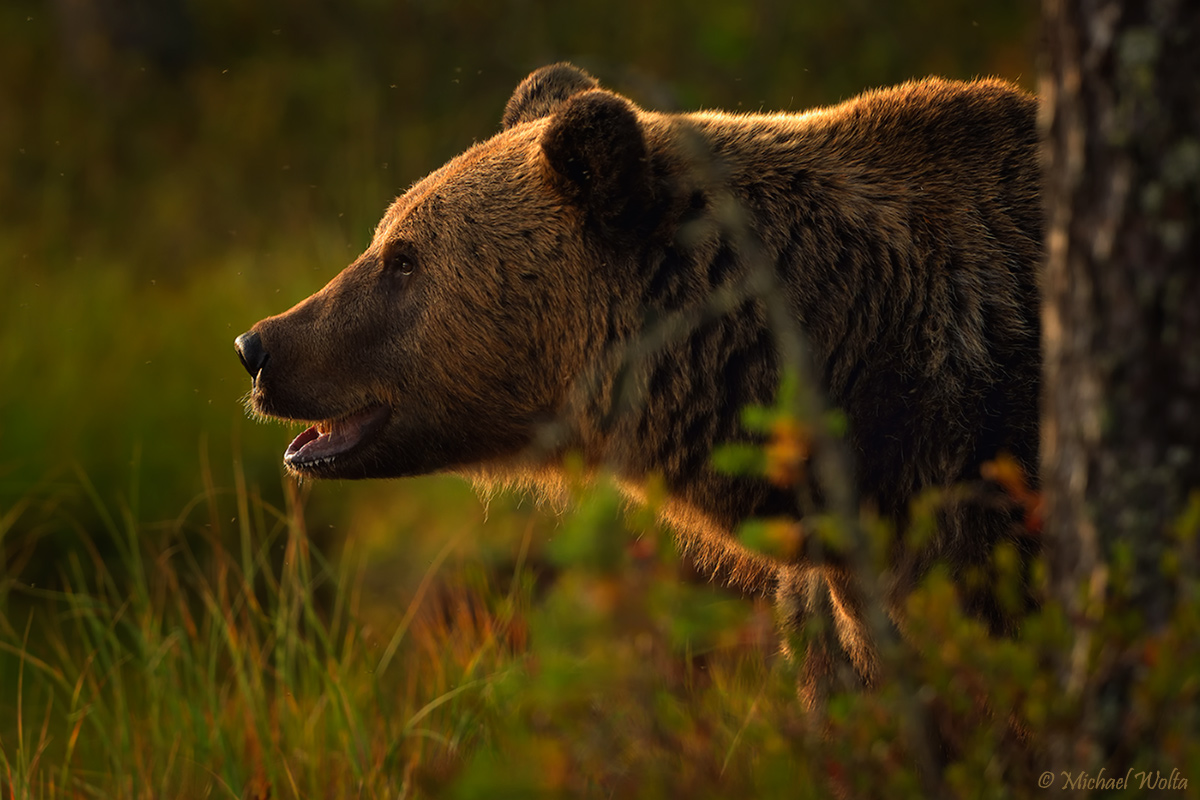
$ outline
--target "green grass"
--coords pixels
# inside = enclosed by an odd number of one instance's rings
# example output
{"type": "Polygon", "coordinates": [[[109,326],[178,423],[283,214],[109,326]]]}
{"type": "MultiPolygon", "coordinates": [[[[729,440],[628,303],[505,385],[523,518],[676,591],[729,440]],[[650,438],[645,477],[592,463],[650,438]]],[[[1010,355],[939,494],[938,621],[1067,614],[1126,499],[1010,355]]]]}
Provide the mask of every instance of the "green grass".
{"type": "MultiPolygon", "coordinates": [[[[653,751],[634,753],[628,745],[707,745],[712,733],[697,725],[687,704],[710,702],[725,680],[746,688],[763,676],[763,621],[739,601],[663,578],[673,564],[642,538],[635,557],[625,553],[633,544],[604,525],[562,532],[571,539],[616,550],[608,571],[597,572],[557,554],[561,576],[537,604],[531,557],[542,560],[538,522],[514,510],[502,512],[526,521],[515,566],[500,571],[453,559],[462,542],[450,537],[400,605],[387,606],[366,587],[366,551],[347,548],[334,565],[312,548],[304,526],[304,491],[288,482],[284,508],[271,506],[235,470],[234,518],[218,518],[219,492],[213,489],[168,526],[145,526],[136,519],[136,486],[128,504],[111,507],[82,472],[76,477],[104,523],[103,536],[120,557],[102,558],[92,536],[78,532],[86,547],[61,564],[61,589],[7,588],[0,640],[3,673],[15,672],[16,694],[0,700],[11,724],[0,725],[0,787],[11,797],[398,797],[507,783],[516,790],[581,788],[611,772],[595,759],[626,756],[644,770],[653,751]],[[597,691],[616,690],[607,726],[562,730],[591,719],[597,691]],[[527,715],[536,723],[510,738],[513,724],[527,715]],[[586,730],[591,741],[572,743],[557,736],[586,730]],[[696,664],[714,654],[730,656],[714,666],[696,664]],[[496,758],[516,747],[516,762],[496,758]],[[670,723],[663,733],[655,711],[670,723]],[[741,642],[753,630],[754,648],[741,642]]],[[[740,754],[736,735],[724,746],[726,763],[740,754]]],[[[665,792],[670,774],[668,757],[659,784],[665,792]]],[[[732,717],[741,732],[749,722],[732,717]]]]}
{"type": "MultiPolygon", "coordinates": [[[[354,537],[333,560],[315,548],[306,527],[310,489],[285,481],[282,506],[267,502],[234,462],[228,491],[214,484],[169,523],[140,522],[136,484],[116,503],[98,494],[85,472],[74,478],[102,521],[100,533],[76,532],[84,547],[60,560],[58,588],[42,589],[8,581],[0,591],[0,723],[0,798],[335,798],[592,796],[607,797],[826,797],[833,786],[854,797],[922,797],[935,785],[957,797],[1026,797],[1039,793],[1037,749],[1014,743],[1009,711],[1025,723],[1031,743],[1057,727],[1081,724],[1078,707],[1056,684],[1052,657],[1068,640],[1069,626],[1052,607],[1029,619],[1019,640],[995,640],[958,612],[952,584],[936,571],[909,602],[909,636],[886,652],[889,678],[873,691],[834,695],[822,710],[806,714],[796,697],[796,665],[778,656],[770,610],[689,579],[666,535],[647,513],[623,511],[615,493],[602,487],[579,496],[578,510],[557,518],[523,509],[507,498],[493,500],[486,526],[504,542],[476,548],[480,520],[466,518],[456,534],[442,530],[436,552],[416,547],[420,569],[381,583],[388,549],[368,537],[354,537]],[[930,723],[950,726],[956,751],[932,785],[918,765],[942,754],[928,751],[930,723]]],[[[1143,638],[1148,658],[1135,690],[1147,737],[1139,765],[1194,774],[1200,763],[1196,732],[1200,627],[1195,602],[1183,605],[1170,631],[1149,636],[1115,614],[1097,637],[1143,638]]],[[[1183,520],[1180,536],[1195,537],[1194,521],[1183,520]]],[[[1192,576],[1180,585],[1194,599],[1197,585],[1192,576]]],[[[1103,649],[1087,655],[1102,669],[1103,649]]]]}
{"type": "MultiPolygon", "coordinates": [[[[225,529],[190,535],[187,514],[165,531],[140,526],[127,507],[118,513],[93,494],[110,543],[121,553],[115,568],[92,547],[62,564],[62,589],[8,594],[6,606],[27,609],[22,622],[7,614],[0,639],[6,670],[16,670],[16,696],[2,699],[12,724],[0,726],[0,783],[12,797],[73,796],[115,797],[268,796],[317,797],[404,797],[411,767],[451,757],[474,739],[481,689],[510,667],[495,642],[502,623],[478,631],[460,659],[429,659],[428,642],[440,629],[423,603],[454,542],[447,543],[409,599],[380,629],[366,623],[361,582],[364,559],[347,552],[335,568],[311,548],[304,527],[301,492],[289,484],[286,508],[272,507],[239,481],[235,493],[237,515],[225,529]],[[231,532],[239,547],[231,553],[221,542],[231,532]]],[[[92,495],[91,483],[81,474],[82,489],[92,495]]]]}

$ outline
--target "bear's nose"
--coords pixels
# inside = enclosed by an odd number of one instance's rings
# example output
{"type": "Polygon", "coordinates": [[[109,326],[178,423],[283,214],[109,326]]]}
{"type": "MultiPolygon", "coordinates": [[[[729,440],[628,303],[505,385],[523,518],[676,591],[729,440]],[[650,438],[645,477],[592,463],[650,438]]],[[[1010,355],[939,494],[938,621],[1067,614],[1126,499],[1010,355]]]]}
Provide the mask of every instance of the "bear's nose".
{"type": "Polygon", "coordinates": [[[242,364],[252,378],[256,378],[268,360],[269,356],[262,344],[259,334],[253,330],[237,337],[234,344],[242,364]]]}

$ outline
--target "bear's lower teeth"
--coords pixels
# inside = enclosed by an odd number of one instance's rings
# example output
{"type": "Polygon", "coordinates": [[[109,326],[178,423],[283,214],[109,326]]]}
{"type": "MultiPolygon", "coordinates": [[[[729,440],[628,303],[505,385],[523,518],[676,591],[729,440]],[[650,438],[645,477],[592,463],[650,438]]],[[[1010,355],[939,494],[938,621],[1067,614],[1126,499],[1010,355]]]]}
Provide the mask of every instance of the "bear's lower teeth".
{"type": "Polygon", "coordinates": [[[284,455],[286,462],[296,467],[313,466],[325,466],[333,463],[336,458],[357,447],[383,425],[389,416],[387,406],[378,405],[332,420],[325,420],[312,425],[294,439],[284,455]]]}

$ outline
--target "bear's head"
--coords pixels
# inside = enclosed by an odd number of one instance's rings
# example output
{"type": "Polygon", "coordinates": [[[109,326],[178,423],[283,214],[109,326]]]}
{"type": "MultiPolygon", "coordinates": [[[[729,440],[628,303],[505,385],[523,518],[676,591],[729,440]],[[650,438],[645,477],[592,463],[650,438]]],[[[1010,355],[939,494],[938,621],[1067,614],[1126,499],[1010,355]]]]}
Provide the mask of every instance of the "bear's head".
{"type": "Polygon", "coordinates": [[[602,89],[586,72],[562,63],[534,72],[517,88],[504,113],[502,131],[442,166],[393,202],[378,225],[368,249],[321,290],[284,313],[264,319],[236,340],[237,351],[254,384],[247,403],[256,414],[310,424],[287,448],[285,463],[295,474],[335,478],[392,477],[456,469],[502,461],[539,449],[544,455],[573,444],[563,410],[591,365],[627,324],[613,300],[654,215],[648,211],[655,195],[641,112],[626,99],[602,89]]]}

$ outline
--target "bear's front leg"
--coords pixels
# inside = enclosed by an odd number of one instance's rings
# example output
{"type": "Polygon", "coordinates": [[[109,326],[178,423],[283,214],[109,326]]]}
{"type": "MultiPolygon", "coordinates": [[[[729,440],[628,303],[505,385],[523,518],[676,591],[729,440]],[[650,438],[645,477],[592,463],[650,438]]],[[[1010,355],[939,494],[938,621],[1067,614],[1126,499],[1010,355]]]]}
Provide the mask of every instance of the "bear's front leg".
{"type": "Polygon", "coordinates": [[[846,568],[823,565],[788,565],[779,570],[775,601],[777,614],[783,637],[783,650],[790,659],[802,658],[798,693],[809,710],[819,707],[832,692],[869,688],[877,683],[880,667],[875,643],[866,624],[866,611],[861,591],[853,575],[846,568]]]}

